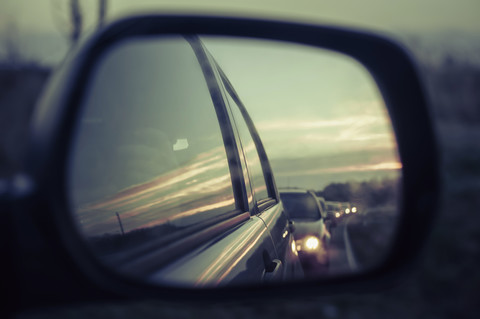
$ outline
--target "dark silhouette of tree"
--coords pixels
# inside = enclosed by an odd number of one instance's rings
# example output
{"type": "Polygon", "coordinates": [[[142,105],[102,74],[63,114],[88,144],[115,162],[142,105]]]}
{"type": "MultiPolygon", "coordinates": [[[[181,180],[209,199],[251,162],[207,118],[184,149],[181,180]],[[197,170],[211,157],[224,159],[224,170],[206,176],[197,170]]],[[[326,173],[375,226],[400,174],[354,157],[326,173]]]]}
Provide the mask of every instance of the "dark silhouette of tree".
{"type": "MultiPolygon", "coordinates": [[[[68,37],[70,42],[72,46],[75,45],[81,36],[84,28],[85,13],[81,5],[79,0],[70,0],[68,9],[69,13],[69,19],[68,17],[69,25],[69,33],[68,37]]],[[[98,0],[97,18],[96,27],[100,28],[104,25],[108,6],[106,5],[108,4],[107,0],[98,0]]],[[[62,26],[64,22],[63,21],[62,26]]]]}
{"type": "Polygon", "coordinates": [[[324,198],[327,200],[332,201],[338,201],[345,202],[349,201],[352,196],[351,189],[351,185],[348,183],[332,183],[325,187],[325,188],[322,193],[324,198]]]}
{"type": "Polygon", "coordinates": [[[82,31],[83,23],[83,15],[80,8],[79,1],[77,0],[70,0],[70,6],[71,28],[70,39],[72,47],[76,42],[77,42],[80,37],[82,31]]]}
{"type": "Polygon", "coordinates": [[[106,13],[107,11],[107,0],[99,0],[98,15],[98,19],[97,28],[101,28],[104,25],[106,13]]]}
{"type": "Polygon", "coordinates": [[[15,23],[11,22],[7,24],[5,36],[2,42],[5,49],[5,56],[2,62],[8,64],[11,66],[18,65],[23,59],[20,50],[18,42],[18,29],[15,23]]]}
{"type": "Polygon", "coordinates": [[[395,179],[373,179],[373,180],[361,182],[335,183],[328,184],[322,191],[318,191],[315,193],[329,201],[349,202],[366,207],[374,207],[388,205],[396,205],[398,199],[400,194],[399,180],[395,179]]]}

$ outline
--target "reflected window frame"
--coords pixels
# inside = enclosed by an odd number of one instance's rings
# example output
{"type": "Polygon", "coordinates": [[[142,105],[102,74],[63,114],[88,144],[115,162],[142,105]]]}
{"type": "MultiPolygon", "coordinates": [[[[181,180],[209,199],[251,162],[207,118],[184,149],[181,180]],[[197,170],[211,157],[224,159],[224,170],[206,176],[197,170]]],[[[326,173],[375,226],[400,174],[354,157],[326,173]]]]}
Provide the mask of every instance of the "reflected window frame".
{"type": "MultiPolygon", "coordinates": [[[[229,104],[229,112],[233,122],[234,122],[236,133],[241,144],[242,142],[236,121],[241,121],[248,127],[248,133],[252,139],[255,146],[255,151],[259,159],[264,181],[266,186],[267,197],[258,200],[256,197],[255,191],[252,189],[255,214],[258,214],[279,202],[279,196],[269,161],[261,140],[253,122],[240,98],[227,77],[219,65],[214,60],[214,64],[219,73],[220,81],[223,85],[226,97],[229,104]],[[234,114],[233,108],[237,108],[240,114],[240,118],[234,114]]],[[[255,187],[251,171],[248,168],[248,161],[245,154],[243,157],[244,163],[247,167],[248,180],[250,181],[249,187],[255,187]]],[[[241,145],[237,146],[242,149],[242,154],[244,151],[241,145]]]]}

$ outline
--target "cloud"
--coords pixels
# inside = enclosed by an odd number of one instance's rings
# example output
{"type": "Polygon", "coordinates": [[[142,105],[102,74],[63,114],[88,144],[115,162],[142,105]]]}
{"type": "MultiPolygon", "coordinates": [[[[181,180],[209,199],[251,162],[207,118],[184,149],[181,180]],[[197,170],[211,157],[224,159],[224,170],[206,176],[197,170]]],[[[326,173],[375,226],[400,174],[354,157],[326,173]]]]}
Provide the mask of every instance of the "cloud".
{"type": "Polygon", "coordinates": [[[333,167],[323,168],[312,168],[300,169],[288,171],[277,171],[275,175],[282,176],[291,176],[308,175],[312,175],[328,173],[338,173],[357,172],[389,170],[400,170],[402,167],[402,163],[393,161],[391,162],[384,162],[372,164],[360,164],[344,166],[333,167]]]}
{"type": "Polygon", "coordinates": [[[285,157],[285,151],[288,150],[290,154],[309,156],[321,154],[334,154],[356,150],[391,149],[397,148],[394,134],[389,119],[385,113],[377,110],[375,114],[361,114],[325,119],[312,118],[298,119],[284,119],[265,121],[255,123],[270,158],[276,158],[285,157]]]}
{"type": "Polygon", "coordinates": [[[391,127],[391,124],[387,110],[382,100],[374,100],[366,101],[350,100],[321,108],[310,105],[299,106],[295,108],[298,114],[279,113],[280,117],[276,119],[273,113],[266,121],[264,116],[261,120],[255,121],[255,125],[259,131],[263,132],[278,131],[300,131],[320,129],[336,129],[340,132],[344,132],[347,129],[360,128],[376,126],[391,127]],[[326,114],[331,112],[334,110],[333,114],[326,114]]]}

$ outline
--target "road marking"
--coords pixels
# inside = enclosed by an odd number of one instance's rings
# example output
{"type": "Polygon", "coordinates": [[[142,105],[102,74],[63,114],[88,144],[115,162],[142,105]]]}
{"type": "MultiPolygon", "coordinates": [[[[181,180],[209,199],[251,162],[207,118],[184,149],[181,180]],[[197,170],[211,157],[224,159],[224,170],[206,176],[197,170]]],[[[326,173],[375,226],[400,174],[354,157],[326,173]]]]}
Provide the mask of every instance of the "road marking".
{"type": "Polygon", "coordinates": [[[352,271],[356,270],[358,266],[356,262],[356,260],[353,253],[349,238],[348,231],[348,222],[350,219],[350,215],[349,218],[345,221],[345,225],[344,230],[343,232],[345,245],[347,258],[348,263],[352,271]]]}

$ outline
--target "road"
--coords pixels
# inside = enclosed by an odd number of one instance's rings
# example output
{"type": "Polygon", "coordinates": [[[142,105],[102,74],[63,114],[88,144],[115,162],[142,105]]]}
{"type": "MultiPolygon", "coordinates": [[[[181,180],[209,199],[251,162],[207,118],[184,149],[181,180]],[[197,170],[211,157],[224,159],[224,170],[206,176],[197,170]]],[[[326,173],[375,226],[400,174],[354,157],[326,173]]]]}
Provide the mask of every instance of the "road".
{"type": "Polygon", "coordinates": [[[317,277],[332,276],[355,272],[373,267],[380,263],[389,251],[392,238],[395,232],[398,219],[398,210],[392,206],[382,206],[360,213],[347,215],[338,220],[336,227],[330,228],[331,238],[327,250],[329,258],[329,267],[325,267],[323,262],[311,261],[304,262],[304,269],[307,277],[317,277]]]}
{"type": "Polygon", "coordinates": [[[368,210],[361,214],[350,215],[346,216],[339,221],[336,227],[331,230],[330,253],[330,265],[328,273],[332,275],[337,274],[353,272],[363,269],[374,267],[381,262],[389,251],[391,241],[396,229],[398,218],[398,208],[391,206],[383,206],[368,210]]]}
{"type": "Polygon", "coordinates": [[[331,229],[331,238],[329,248],[330,265],[329,268],[329,275],[335,275],[349,273],[355,271],[356,267],[356,263],[354,255],[349,241],[348,230],[348,219],[351,217],[349,216],[336,224],[338,225],[331,229]]]}

